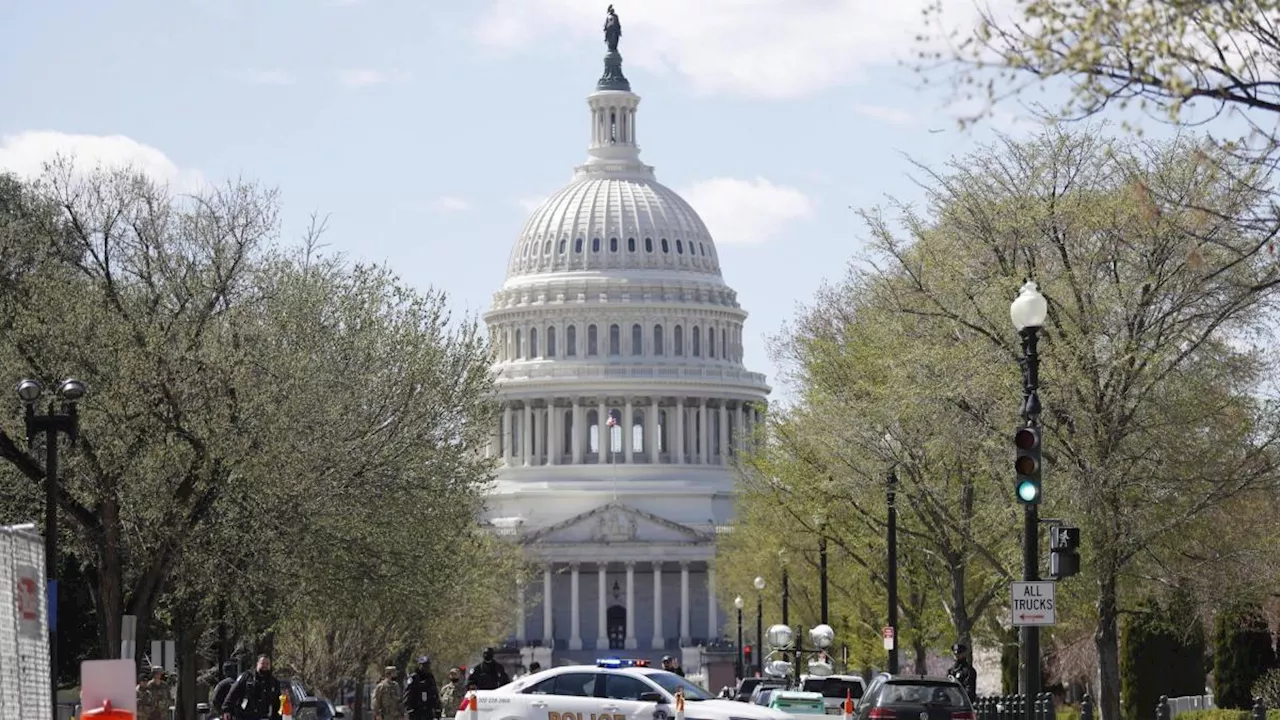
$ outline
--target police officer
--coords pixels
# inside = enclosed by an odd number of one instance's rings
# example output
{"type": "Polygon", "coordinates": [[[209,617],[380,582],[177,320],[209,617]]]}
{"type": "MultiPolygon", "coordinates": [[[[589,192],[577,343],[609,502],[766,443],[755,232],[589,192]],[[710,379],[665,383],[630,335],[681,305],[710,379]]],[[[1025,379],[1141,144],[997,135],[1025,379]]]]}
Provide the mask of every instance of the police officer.
{"type": "Polygon", "coordinates": [[[440,701],[438,689],[430,668],[430,658],[424,655],[417,658],[417,666],[412,674],[408,678],[404,688],[402,701],[409,720],[431,720],[436,717],[440,707],[440,701]]]}
{"type": "Polygon", "coordinates": [[[233,684],[221,708],[223,720],[280,720],[280,699],[281,691],[279,682],[272,673],[271,660],[268,656],[263,655],[258,658],[255,668],[242,673],[233,684]]]}
{"type": "Polygon", "coordinates": [[[494,649],[491,647],[484,650],[482,660],[471,673],[470,683],[475,684],[479,690],[492,690],[507,684],[511,681],[504,667],[494,659],[494,649]]]}
{"type": "Polygon", "coordinates": [[[155,665],[151,670],[151,676],[149,680],[138,687],[138,697],[137,704],[139,720],[166,720],[169,714],[171,694],[164,678],[164,668],[155,665]]]}
{"type": "Polygon", "coordinates": [[[373,709],[374,720],[403,720],[404,710],[402,703],[402,691],[396,679],[397,671],[395,667],[389,666],[384,669],[384,676],[374,689],[371,702],[373,709]]]}
{"type": "Polygon", "coordinates": [[[977,700],[976,685],[976,670],[972,664],[969,648],[961,643],[955,643],[952,648],[955,659],[954,663],[948,671],[948,676],[963,687],[971,700],[977,700]]]}
{"type": "Polygon", "coordinates": [[[226,662],[221,666],[222,676],[213,689],[210,700],[210,706],[213,712],[220,714],[223,705],[227,696],[237,677],[237,665],[233,662],[226,662]]]}

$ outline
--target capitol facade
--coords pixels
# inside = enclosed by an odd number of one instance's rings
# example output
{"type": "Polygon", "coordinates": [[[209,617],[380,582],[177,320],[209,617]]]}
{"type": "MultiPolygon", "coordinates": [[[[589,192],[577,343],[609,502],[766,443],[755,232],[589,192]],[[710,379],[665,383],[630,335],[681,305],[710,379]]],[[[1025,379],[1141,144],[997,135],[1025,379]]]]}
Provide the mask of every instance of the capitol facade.
{"type": "Polygon", "coordinates": [[[683,655],[686,668],[696,668],[701,647],[722,637],[714,564],[717,534],[726,530],[734,509],[736,455],[755,434],[769,391],[765,377],[742,366],[745,313],[723,279],[717,249],[704,223],[686,201],[656,180],[654,169],[640,161],[638,110],[641,98],[632,92],[616,48],[620,27],[611,13],[614,28],[603,76],[587,99],[589,141],[587,161],[575,169],[573,179],[531,215],[511,253],[506,278],[484,318],[497,352],[495,371],[503,411],[488,448],[501,464],[485,518],[496,531],[524,545],[529,558],[543,567],[540,581],[519,587],[513,643],[521,648],[524,664],[591,661],[603,653],[656,660],[663,655],[683,655]]]}

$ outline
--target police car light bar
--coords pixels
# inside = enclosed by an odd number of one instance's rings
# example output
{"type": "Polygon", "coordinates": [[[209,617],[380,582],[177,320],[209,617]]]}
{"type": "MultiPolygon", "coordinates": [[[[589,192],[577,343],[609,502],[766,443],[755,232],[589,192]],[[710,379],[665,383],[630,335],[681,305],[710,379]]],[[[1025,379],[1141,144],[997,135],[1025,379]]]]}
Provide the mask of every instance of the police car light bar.
{"type": "Polygon", "coordinates": [[[597,666],[611,668],[634,667],[648,667],[650,664],[649,660],[612,658],[602,658],[597,660],[597,666]]]}

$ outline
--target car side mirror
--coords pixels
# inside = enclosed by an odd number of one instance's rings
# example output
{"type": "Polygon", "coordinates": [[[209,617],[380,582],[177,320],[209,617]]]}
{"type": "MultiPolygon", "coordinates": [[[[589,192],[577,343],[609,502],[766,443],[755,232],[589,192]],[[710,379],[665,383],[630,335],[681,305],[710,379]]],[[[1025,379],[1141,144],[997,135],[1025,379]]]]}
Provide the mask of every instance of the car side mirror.
{"type": "Polygon", "coordinates": [[[336,719],[341,719],[346,717],[345,711],[341,710],[335,710],[334,717],[336,719]]]}
{"type": "Polygon", "coordinates": [[[662,693],[654,692],[644,692],[639,695],[639,701],[644,702],[652,702],[661,704],[665,704],[667,702],[666,698],[662,693]]]}

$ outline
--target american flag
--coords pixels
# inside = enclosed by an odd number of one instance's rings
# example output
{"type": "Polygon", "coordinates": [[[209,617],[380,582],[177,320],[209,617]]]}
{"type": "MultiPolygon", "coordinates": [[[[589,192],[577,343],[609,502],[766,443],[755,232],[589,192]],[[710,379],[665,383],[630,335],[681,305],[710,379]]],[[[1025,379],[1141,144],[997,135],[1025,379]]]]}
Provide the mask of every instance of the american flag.
{"type": "Polygon", "coordinates": [[[607,422],[607,426],[611,428],[615,427],[619,424],[616,419],[613,415],[609,415],[607,422]]]}

